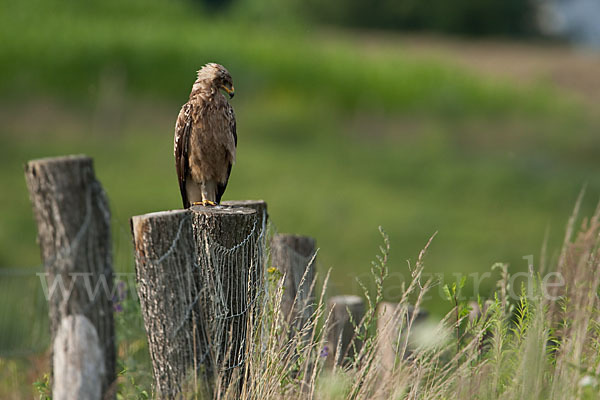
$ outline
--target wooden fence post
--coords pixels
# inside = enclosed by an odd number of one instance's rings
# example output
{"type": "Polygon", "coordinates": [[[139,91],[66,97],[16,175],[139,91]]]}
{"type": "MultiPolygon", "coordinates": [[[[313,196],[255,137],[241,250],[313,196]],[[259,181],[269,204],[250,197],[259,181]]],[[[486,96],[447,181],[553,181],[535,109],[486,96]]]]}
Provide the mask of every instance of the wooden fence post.
{"type": "Polygon", "coordinates": [[[377,322],[378,345],[377,350],[380,361],[380,367],[383,373],[386,374],[392,371],[398,358],[408,358],[412,350],[410,342],[410,336],[406,334],[412,319],[411,331],[420,323],[425,320],[428,314],[426,310],[418,309],[416,316],[414,307],[410,305],[406,305],[402,308],[398,303],[386,302],[382,302],[379,306],[377,312],[378,317],[377,322]]]}
{"type": "Polygon", "coordinates": [[[262,287],[262,252],[260,248],[262,229],[255,210],[237,207],[198,207],[187,210],[154,213],[133,217],[131,221],[134,240],[138,291],[147,333],[157,392],[160,398],[174,398],[200,392],[207,394],[225,389],[233,378],[243,380],[243,367],[246,355],[248,325],[262,287]]]}
{"type": "Polygon", "coordinates": [[[92,159],[84,156],[69,156],[29,161],[25,168],[25,176],[38,229],[38,240],[45,269],[46,281],[42,283],[49,305],[52,352],[53,399],[109,399],[115,397],[115,348],[112,300],[113,292],[113,276],[110,225],[110,213],[105,193],[95,176],[92,159]]]}
{"type": "Polygon", "coordinates": [[[276,234],[271,241],[271,265],[279,270],[285,277],[283,282],[284,290],[281,302],[281,316],[290,329],[288,335],[290,339],[309,324],[314,311],[312,287],[315,276],[315,264],[316,242],[312,237],[286,234],[276,234]]]}
{"type": "Polygon", "coordinates": [[[346,360],[354,358],[356,352],[360,351],[362,344],[355,336],[354,324],[355,325],[360,323],[365,314],[365,305],[362,297],[351,295],[332,296],[328,301],[328,307],[331,311],[330,326],[327,337],[328,347],[326,364],[330,367],[337,365],[344,366],[348,364],[346,360]]]}

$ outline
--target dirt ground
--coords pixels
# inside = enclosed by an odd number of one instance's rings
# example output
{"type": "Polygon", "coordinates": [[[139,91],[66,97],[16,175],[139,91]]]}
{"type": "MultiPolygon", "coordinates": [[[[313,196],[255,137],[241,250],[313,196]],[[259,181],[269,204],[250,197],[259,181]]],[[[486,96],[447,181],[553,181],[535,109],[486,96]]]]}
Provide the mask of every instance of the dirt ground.
{"type": "Polygon", "coordinates": [[[492,78],[515,80],[526,84],[545,83],[549,82],[584,101],[595,110],[600,110],[600,51],[576,48],[561,44],[545,42],[520,42],[504,40],[480,39],[479,40],[442,37],[430,35],[389,35],[377,33],[369,34],[360,33],[360,40],[366,49],[390,51],[392,45],[395,51],[400,43],[403,50],[414,56],[443,60],[474,71],[492,78]]]}
{"type": "Polygon", "coordinates": [[[408,39],[405,44],[413,51],[442,56],[485,74],[516,79],[525,82],[548,81],[581,97],[596,105],[600,102],[600,52],[594,52],[558,45],[517,43],[493,41],[463,41],[444,39],[415,38],[408,39]]]}

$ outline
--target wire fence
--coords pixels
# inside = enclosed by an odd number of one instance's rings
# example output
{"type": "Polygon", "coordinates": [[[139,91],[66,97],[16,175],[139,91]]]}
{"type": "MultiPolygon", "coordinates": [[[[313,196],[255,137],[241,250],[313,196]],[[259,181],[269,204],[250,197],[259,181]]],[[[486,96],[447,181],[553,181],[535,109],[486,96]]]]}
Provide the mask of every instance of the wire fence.
{"type": "Polygon", "coordinates": [[[45,351],[50,343],[48,312],[48,305],[40,279],[45,279],[42,273],[43,269],[39,266],[27,268],[0,268],[0,357],[25,357],[37,353],[45,351]]]}

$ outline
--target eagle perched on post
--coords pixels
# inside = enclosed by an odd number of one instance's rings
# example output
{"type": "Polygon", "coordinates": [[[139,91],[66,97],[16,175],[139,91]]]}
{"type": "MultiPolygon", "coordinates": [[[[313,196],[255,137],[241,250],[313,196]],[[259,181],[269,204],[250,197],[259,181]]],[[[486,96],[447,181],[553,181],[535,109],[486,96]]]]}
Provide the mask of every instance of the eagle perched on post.
{"type": "Polygon", "coordinates": [[[219,203],[227,185],[233,163],[235,162],[237,141],[236,126],[234,111],[221,90],[225,91],[232,99],[234,95],[234,88],[231,76],[223,66],[215,63],[209,63],[199,70],[188,100],[181,108],[176,122],[174,140],[174,152],[179,185],[184,208],[194,205],[214,206],[219,203]]]}

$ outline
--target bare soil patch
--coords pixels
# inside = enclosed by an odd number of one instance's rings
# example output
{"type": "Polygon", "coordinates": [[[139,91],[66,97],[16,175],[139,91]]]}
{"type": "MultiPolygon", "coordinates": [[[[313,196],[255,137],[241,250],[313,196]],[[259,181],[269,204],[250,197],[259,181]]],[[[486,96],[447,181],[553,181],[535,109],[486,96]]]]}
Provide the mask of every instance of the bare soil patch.
{"type": "Polygon", "coordinates": [[[559,44],[542,42],[524,42],[493,40],[472,40],[424,35],[410,35],[388,36],[384,34],[366,34],[361,42],[369,48],[373,49],[401,43],[403,50],[415,56],[439,59],[445,62],[450,62],[482,74],[487,77],[516,80],[520,83],[533,84],[542,82],[550,83],[584,101],[595,110],[600,109],[600,52],[574,48],[559,44]]]}

